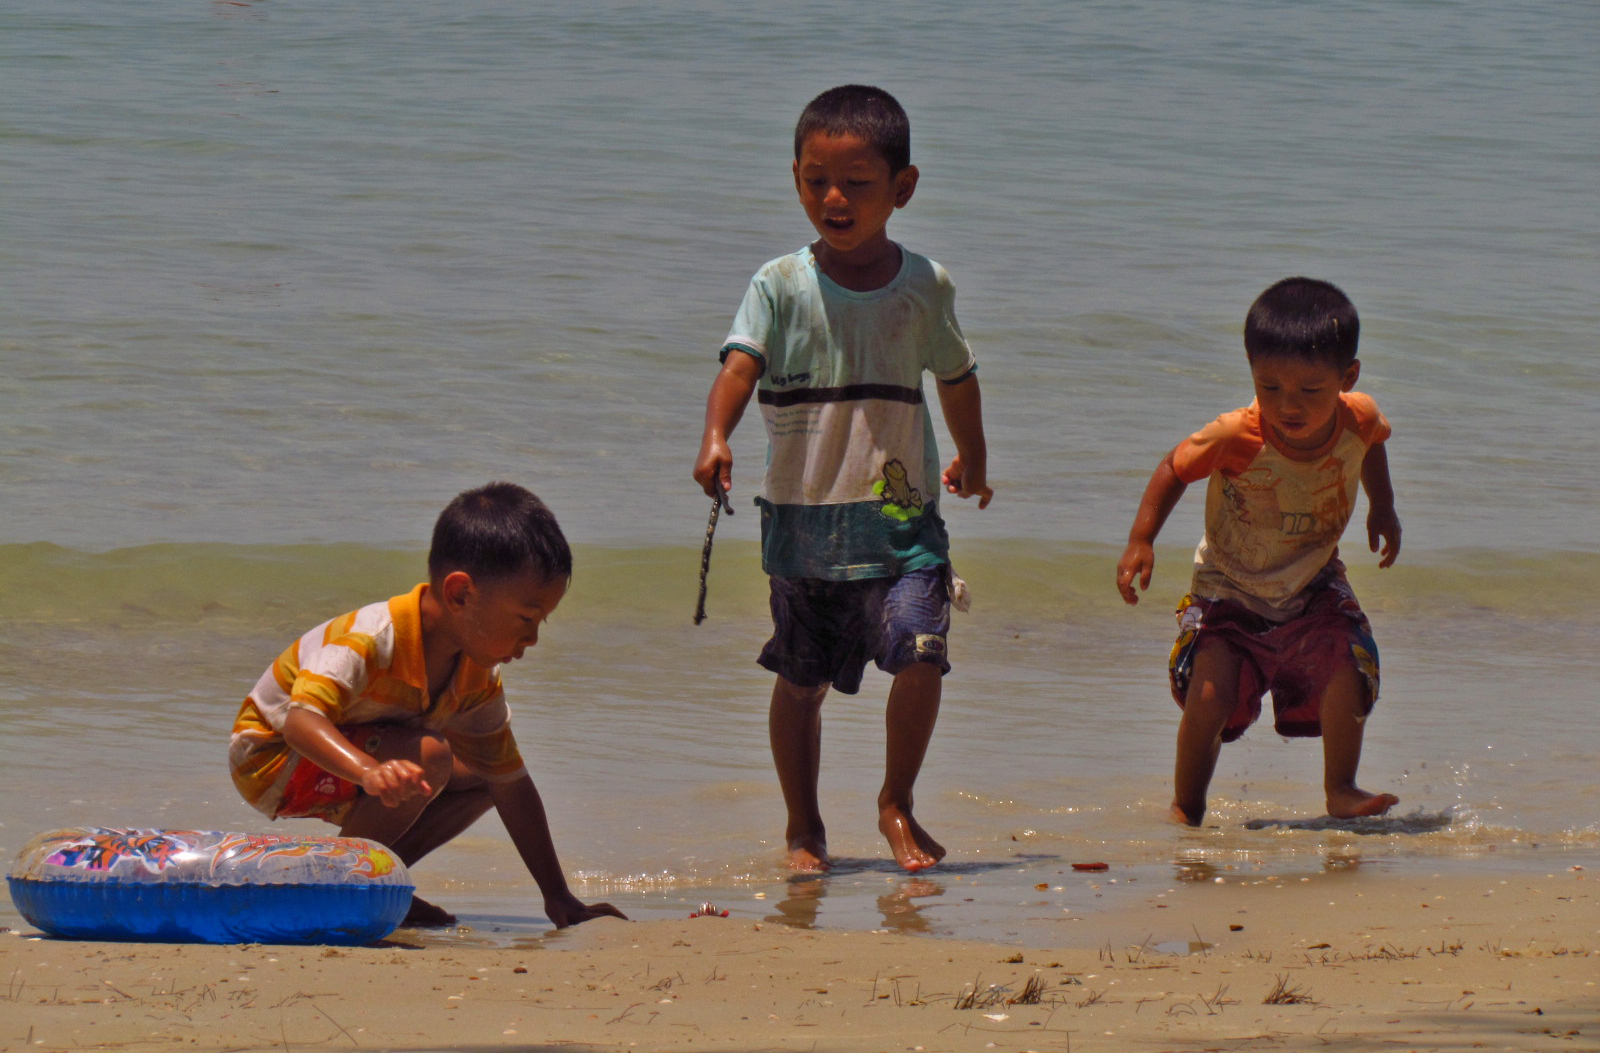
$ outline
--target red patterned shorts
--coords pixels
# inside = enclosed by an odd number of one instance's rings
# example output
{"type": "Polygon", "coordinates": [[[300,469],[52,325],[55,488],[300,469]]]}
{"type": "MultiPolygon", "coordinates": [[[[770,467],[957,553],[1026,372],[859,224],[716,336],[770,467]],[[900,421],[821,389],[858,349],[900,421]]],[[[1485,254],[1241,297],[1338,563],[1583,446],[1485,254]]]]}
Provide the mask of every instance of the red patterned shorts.
{"type": "Polygon", "coordinates": [[[1273,622],[1231,600],[1185,597],[1176,611],[1180,631],[1169,660],[1169,678],[1174,700],[1183,707],[1190,685],[1195,655],[1204,639],[1218,638],[1241,657],[1237,703],[1221,734],[1225,743],[1239,738],[1261,715],[1263,694],[1272,692],[1275,730],[1285,737],[1320,737],[1320,703],[1328,685],[1339,671],[1353,666],[1367,684],[1364,711],[1370,713],[1377,700],[1379,685],[1379,655],[1369,624],[1342,572],[1326,573],[1308,588],[1312,595],[1302,615],[1285,622],[1273,622]]]}

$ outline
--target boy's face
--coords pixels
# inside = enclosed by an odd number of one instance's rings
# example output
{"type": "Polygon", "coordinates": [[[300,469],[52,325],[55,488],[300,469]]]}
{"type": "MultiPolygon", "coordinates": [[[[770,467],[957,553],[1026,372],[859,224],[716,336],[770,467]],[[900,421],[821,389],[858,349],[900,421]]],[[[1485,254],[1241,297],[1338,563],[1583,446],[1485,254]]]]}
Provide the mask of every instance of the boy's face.
{"type": "Polygon", "coordinates": [[[1340,393],[1352,390],[1359,374],[1359,360],[1342,371],[1333,365],[1291,357],[1260,357],[1250,363],[1256,396],[1264,426],[1271,429],[1273,437],[1282,446],[1298,450],[1317,450],[1332,437],[1340,393]]]}
{"type": "Polygon", "coordinates": [[[884,230],[895,209],[904,206],[912,196],[919,175],[914,165],[891,175],[889,163],[878,150],[857,136],[813,134],[803,141],[801,152],[793,167],[797,191],[806,214],[828,249],[842,258],[860,261],[881,249],[887,238],[884,230]]]}
{"type": "Polygon", "coordinates": [[[546,579],[533,571],[498,580],[480,582],[461,572],[457,572],[465,581],[452,581],[454,573],[444,583],[447,600],[455,617],[455,635],[463,653],[475,663],[485,668],[521,658],[526,650],[537,644],[540,627],[560,603],[567,589],[567,581],[546,579]]]}

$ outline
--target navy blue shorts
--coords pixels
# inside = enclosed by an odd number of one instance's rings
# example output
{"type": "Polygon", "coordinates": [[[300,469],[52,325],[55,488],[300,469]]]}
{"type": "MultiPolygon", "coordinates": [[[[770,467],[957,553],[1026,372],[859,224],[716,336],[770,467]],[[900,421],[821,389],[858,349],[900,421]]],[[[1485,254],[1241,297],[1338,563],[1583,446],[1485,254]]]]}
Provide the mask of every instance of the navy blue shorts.
{"type": "Polygon", "coordinates": [[[800,687],[832,686],[844,694],[856,694],[868,659],[892,676],[920,661],[938,665],[942,674],[950,670],[946,642],[950,621],[950,606],[944,566],[916,570],[899,577],[841,581],[801,578],[770,577],[770,602],[775,632],[763,649],[757,663],[800,687]]]}

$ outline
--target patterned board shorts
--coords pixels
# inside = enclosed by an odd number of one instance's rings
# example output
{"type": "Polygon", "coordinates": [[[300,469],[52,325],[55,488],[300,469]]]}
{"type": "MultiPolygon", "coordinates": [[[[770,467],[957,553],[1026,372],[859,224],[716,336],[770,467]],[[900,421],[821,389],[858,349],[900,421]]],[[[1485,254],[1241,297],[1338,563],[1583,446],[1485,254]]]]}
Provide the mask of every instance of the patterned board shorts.
{"type": "Polygon", "coordinates": [[[1223,742],[1235,741],[1261,716],[1263,694],[1272,692],[1275,730],[1285,737],[1316,737],[1321,735],[1320,708],[1322,697],[1335,674],[1353,666],[1363,677],[1366,688],[1364,711],[1370,713],[1377,700],[1379,688],[1379,654],[1367,620],[1342,573],[1332,573],[1307,587],[1311,596],[1303,615],[1286,622],[1273,622],[1232,601],[1185,596],[1176,611],[1180,631],[1169,660],[1169,677],[1174,700],[1182,708],[1190,687],[1194,658],[1203,639],[1220,638],[1241,656],[1237,703],[1222,732],[1223,742]]]}
{"type": "Polygon", "coordinates": [[[830,684],[843,694],[857,693],[868,660],[892,676],[919,662],[937,664],[943,674],[950,670],[947,647],[951,608],[944,566],[913,571],[898,577],[847,581],[770,577],[774,632],[758,657],[758,664],[803,688],[830,684]]]}
{"type": "MultiPolygon", "coordinates": [[[[273,818],[319,818],[341,826],[362,792],[356,784],[326,771],[304,756],[299,756],[295,760],[273,818]]],[[[356,725],[339,728],[350,740],[370,754],[379,748],[380,737],[372,732],[376,725],[356,725]],[[367,742],[358,741],[364,734],[367,742]]]]}

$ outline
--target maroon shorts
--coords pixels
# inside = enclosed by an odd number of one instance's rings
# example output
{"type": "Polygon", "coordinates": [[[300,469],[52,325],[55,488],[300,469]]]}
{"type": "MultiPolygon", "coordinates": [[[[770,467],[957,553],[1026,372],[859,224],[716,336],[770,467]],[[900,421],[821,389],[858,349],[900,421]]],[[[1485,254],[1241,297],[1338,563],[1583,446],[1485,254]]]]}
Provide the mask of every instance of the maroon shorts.
{"type": "Polygon", "coordinates": [[[1241,657],[1237,703],[1221,734],[1225,743],[1239,738],[1261,715],[1263,694],[1271,691],[1276,732],[1287,737],[1315,737],[1321,735],[1320,708],[1322,697],[1336,673],[1354,667],[1366,681],[1364,712],[1370,712],[1377,700],[1379,685],[1379,654],[1367,620],[1342,573],[1327,573],[1307,588],[1311,595],[1303,614],[1286,622],[1273,622],[1233,601],[1186,596],[1176,611],[1180,631],[1169,660],[1169,678],[1174,699],[1182,708],[1190,685],[1194,659],[1201,643],[1209,638],[1222,641],[1241,657]]]}

